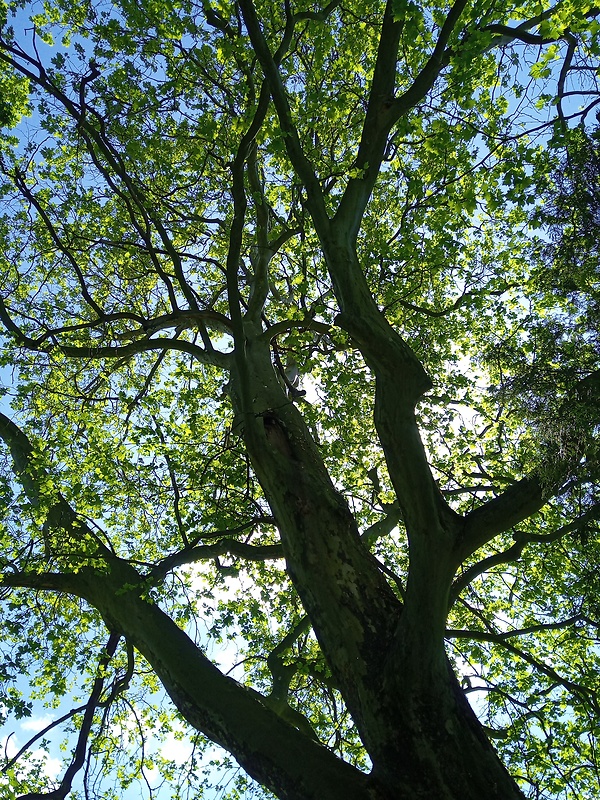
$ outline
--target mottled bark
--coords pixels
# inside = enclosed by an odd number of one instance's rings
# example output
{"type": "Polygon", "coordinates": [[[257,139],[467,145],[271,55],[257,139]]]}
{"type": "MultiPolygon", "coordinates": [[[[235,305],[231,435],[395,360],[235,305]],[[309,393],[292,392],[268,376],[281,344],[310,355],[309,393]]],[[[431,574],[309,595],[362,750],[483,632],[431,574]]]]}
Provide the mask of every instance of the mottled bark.
{"type": "Polygon", "coordinates": [[[333,674],[373,762],[378,789],[395,798],[518,798],[523,796],[493,750],[448,665],[444,649],[444,634],[450,585],[457,565],[455,552],[463,521],[449,509],[439,494],[428,467],[412,410],[419,394],[411,375],[406,379],[407,393],[403,401],[397,387],[405,364],[421,381],[418,362],[384,320],[378,325],[388,338],[389,348],[377,347],[375,335],[365,343],[372,369],[378,369],[376,422],[388,459],[409,533],[411,560],[406,597],[403,605],[394,595],[378,565],[360,539],[354,520],[342,496],[336,491],[301,414],[282,389],[271,364],[268,348],[248,330],[245,351],[247,372],[233,381],[233,394],[249,454],[281,533],[288,571],[299,594],[333,674]],[[242,379],[248,381],[244,391],[237,388],[242,379]],[[244,405],[244,398],[251,398],[250,407],[244,405]]]}

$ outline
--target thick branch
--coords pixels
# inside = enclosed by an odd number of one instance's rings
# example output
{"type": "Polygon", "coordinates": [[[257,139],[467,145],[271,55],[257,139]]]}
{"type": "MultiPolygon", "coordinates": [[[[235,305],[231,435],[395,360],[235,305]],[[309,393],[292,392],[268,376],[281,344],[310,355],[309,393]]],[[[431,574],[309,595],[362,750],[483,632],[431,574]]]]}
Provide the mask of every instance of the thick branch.
{"type": "Polygon", "coordinates": [[[450,595],[450,606],[454,604],[458,597],[467,586],[480,575],[488,571],[495,566],[516,561],[520,556],[526,544],[523,540],[515,543],[508,549],[484,558],[464,571],[453,584],[450,595]]]}
{"type": "Polygon", "coordinates": [[[519,41],[526,44],[537,45],[541,45],[550,43],[556,40],[545,38],[538,34],[534,34],[520,26],[516,27],[512,27],[500,24],[490,24],[481,30],[491,32],[496,34],[500,34],[500,39],[496,39],[494,43],[496,47],[500,44],[507,44],[515,41],[519,41]]]}
{"type": "Polygon", "coordinates": [[[114,561],[109,574],[100,575],[88,570],[82,571],[86,585],[82,593],[116,629],[122,632],[144,656],[152,666],[179,711],[191,725],[231,752],[248,773],[284,800],[302,798],[317,800],[342,785],[350,800],[367,800],[367,777],[343,762],[271,711],[262,696],[221,673],[181,629],[157,607],[140,598],[140,577],[126,562],[114,561]]]}
{"type": "Polygon", "coordinates": [[[227,333],[231,333],[231,322],[225,315],[208,308],[203,310],[182,311],[161,315],[152,319],[143,320],[139,329],[119,335],[114,338],[136,340],[144,336],[149,337],[162,330],[170,329],[197,328],[202,325],[227,333]]]}
{"type": "Polygon", "coordinates": [[[281,320],[271,325],[259,338],[271,341],[276,337],[291,330],[297,329],[302,330],[312,330],[322,334],[328,334],[335,330],[332,325],[314,320],[310,318],[302,320],[281,320]]]}
{"type": "Polygon", "coordinates": [[[5,570],[0,576],[0,586],[11,589],[14,588],[29,588],[37,590],[50,591],[63,593],[80,594],[80,582],[75,575],[62,573],[48,572],[33,572],[19,571],[15,569],[10,565],[2,565],[5,570]]]}
{"type": "Polygon", "coordinates": [[[442,70],[449,62],[449,52],[446,47],[463,11],[468,4],[468,0],[456,0],[442,26],[434,49],[427,62],[408,89],[400,97],[394,98],[397,54],[403,23],[395,19],[395,2],[388,0],[384,16],[377,60],[373,77],[368,108],[356,162],[358,169],[363,171],[362,175],[349,181],[335,218],[343,223],[353,239],[357,235],[364,212],[378,175],[385,152],[389,133],[398,120],[423,100],[434,84],[442,70]]]}
{"type": "Polygon", "coordinates": [[[271,52],[262,30],[252,0],[240,0],[240,6],[252,45],[261,64],[278,116],[280,126],[284,135],[286,148],[291,162],[307,192],[309,204],[315,225],[323,231],[328,227],[328,220],[322,190],[312,164],[303,151],[292,115],[285,89],[276,61],[271,52]]]}
{"type": "MultiPolygon", "coordinates": [[[[384,16],[377,60],[373,78],[368,107],[355,166],[363,173],[349,181],[334,219],[342,221],[352,236],[356,236],[385,154],[389,133],[401,117],[405,116],[417,105],[424,100],[443,70],[448,66],[455,50],[447,45],[457,27],[463,12],[469,4],[469,0],[457,0],[451,8],[442,26],[434,49],[426,63],[409,87],[399,97],[394,97],[395,74],[399,39],[402,29],[402,21],[394,19],[394,1],[388,0],[384,16]]],[[[530,33],[530,29],[537,26],[550,17],[560,4],[514,27],[497,24],[487,26],[481,30],[499,34],[484,50],[491,50],[514,41],[540,45],[556,41],[530,33]]],[[[470,37],[466,34],[464,42],[470,37]]]]}
{"type": "Polygon", "coordinates": [[[544,534],[525,533],[519,531],[514,534],[515,543],[508,549],[487,557],[469,567],[454,583],[451,592],[451,604],[455,602],[462,591],[477,577],[495,566],[517,560],[527,544],[533,543],[544,544],[549,544],[582,529],[591,521],[600,518],[600,503],[596,503],[586,512],[576,519],[550,533],[544,534]]]}
{"type": "MultiPolygon", "coordinates": [[[[32,351],[49,353],[54,349],[69,357],[88,359],[126,359],[137,354],[154,350],[173,350],[187,353],[195,357],[201,362],[224,368],[229,366],[231,355],[213,350],[208,351],[190,342],[174,338],[138,339],[125,345],[83,346],[66,345],[47,341],[50,337],[46,334],[38,338],[32,338],[23,332],[11,317],[4,301],[0,297],[0,320],[11,334],[18,345],[32,351]]],[[[166,319],[160,318],[159,329],[176,326],[175,315],[165,315],[166,319]]],[[[184,313],[183,318],[189,325],[188,314],[184,313]]],[[[203,315],[207,312],[197,312],[197,315],[203,315]]]]}
{"type": "Polygon", "coordinates": [[[379,42],[377,58],[372,79],[366,115],[356,161],[357,168],[363,171],[362,175],[349,181],[334,218],[338,225],[343,225],[350,237],[355,240],[369,198],[378,175],[387,143],[387,138],[394,120],[387,117],[388,109],[393,102],[396,77],[396,67],[400,38],[404,23],[395,19],[395,0],[388,0],[384,14],[379,42]]]}
{"type": "Polygon", "coordinates": [[[162,578],[169,572],[179,566],[217,558],[223,555],[231,555],[246,560],[260,561],[283,558],[284,554],[281,544],[265,545],[253,545],[237,541],[224,540],[211,545],[197,546],[182,550],[165,558],[151,570],[155,578],[162,578]]]}
{"type": "Polygon", "coordinates": [[[123,634],[150,663],[182,716],[195,728],[232,753],[249,774],[284,800],[320,800],[330,792],[334,795],[342,788],[349,800],[369,800],[368,777],[339,759],[268,708],[265,698],[221,673],[183,631],[156,606],[141,598],[148,583],[126,562],[113,558],[110,572],[98,572],[85,567],[76,575],[5,573],[0,579],[0,585],[70,592],[86,599],[115,630],[123,634]]]}
{"type": "Polygon", "coordinates": [[[402,519],[402,513],[400,508],[396,506],[388,510],[385,516],[378,520],[367,528],[361,534],[361,539],[369,549],[379,539],[390,534],[402,519]]]}
{"type": "MultiPolygon", "coordinates": [[[[192,725],[232,752],[249,774],[284,798],[320,798],[328,785],[337,786],[347,784],[348,798],[367,800],[366,777],[328,752],[282,720],[265,706],[264,699],[223,675],[175,623],[141,596],[147,589],[147,582],[129,564],[116,558],[105,548],[98,545],[106,561],[110,563],[110,570],[101,573],[85,566],[75,575],[48,573],[23,574],[6,570],[0,581],[0,585],[10,587],[26,587],[70,592],[82,597],[98,610],[111,628],[124,634],[152,664],[178,709],[192,725]]],[[[23,432],[4,415],[0,415],[0,435],[10,447],[17,474],[33,502],[42,502],[45,471],[37,465],[31,444],[23,432]]],[[[65,524],[74,533],[89,532],[68,503],[60,495],[53,500],[65,524]]]]}

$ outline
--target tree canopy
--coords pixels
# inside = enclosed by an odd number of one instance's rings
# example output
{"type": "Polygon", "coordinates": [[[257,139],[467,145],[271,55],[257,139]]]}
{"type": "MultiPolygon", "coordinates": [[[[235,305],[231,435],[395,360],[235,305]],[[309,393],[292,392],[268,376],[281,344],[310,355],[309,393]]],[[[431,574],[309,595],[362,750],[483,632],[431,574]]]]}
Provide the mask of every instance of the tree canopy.
{"type": "Polygon", "coordinates": [[[51,0],[32,4],[3,1],[0,40],[1,197],[0,306],[4,401],[0,415],[2,519],[0,525],[0,718],[5,736],[0,775],[3,797],[35,800],[199,797],[233,759],[242,767],[218,797],[277,797],[283,800],[485,800],[590,798],[599,792],[600,679],[599,308],[600,150],[595,111],[600,108],[600,11],[591,0],[454,0],[331,1],[285,0],[51,0]],[[20,724],[42,704],[52,716],[29,741],[20,724]],[[65,742],[61,771],[50,776],[43,754],[55,752],[65,742]]]}

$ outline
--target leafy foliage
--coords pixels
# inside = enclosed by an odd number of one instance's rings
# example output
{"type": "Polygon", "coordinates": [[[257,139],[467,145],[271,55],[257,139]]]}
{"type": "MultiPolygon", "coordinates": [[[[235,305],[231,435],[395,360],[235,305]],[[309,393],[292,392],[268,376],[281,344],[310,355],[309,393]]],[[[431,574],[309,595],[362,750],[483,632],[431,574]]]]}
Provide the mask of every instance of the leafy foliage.
{"type": "Polygon", "coordinates": [[[589,119],[598,102],[598,10],[588,1],[558,3],[418,2],[301,4],[268,2],[54,2],[6,5],[0,35],[1,192],[0,311],[4,381],[0,548],[2,619],[0,718],[6,732],[0,787],[10,798],[192,798],[212,787],[217,797],[347,797],[428,797],[516,797],[575,799],[598,793],[598,629],[600,321],[598,286],[600,140],[589,119]],[[56,719],[26,745],[21,724],[42,709],[56,719]],[[444,652],[483,726],[472,720],[446,667],[444,652]],[[521,790],[488,753],[486,733],[521,790]],[[54,776],[47,765],[62,741],[64,763],[54,776]],[[469,776],[458,755],[467,752],[475,765],[469,776]]]}

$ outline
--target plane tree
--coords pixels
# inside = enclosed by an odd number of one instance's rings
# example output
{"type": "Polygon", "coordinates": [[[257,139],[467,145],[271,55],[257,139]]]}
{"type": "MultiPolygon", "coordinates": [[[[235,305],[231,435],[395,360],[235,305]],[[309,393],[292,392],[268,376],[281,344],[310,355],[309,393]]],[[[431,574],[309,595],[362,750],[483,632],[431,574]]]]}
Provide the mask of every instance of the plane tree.
{"type": "Polygon", "coordinates": [[[42,4],[5,3],[0,37],[2,168],[0,317],[3,347],[1,588],[2,610],[1,709],[4,728],[3,793],[22,800],[137,796],[194,797],[233,758],[243,769],[220,796],[378,800],[589,797],[598,790],[598,434],[600,383],[598,328],[598,149],[592,126],[598,103],[598,9],[588,1],[490,3],[486,0],[301,3],[268,0],[87,3],[52,0],[42,4]],[[54,716],[27,742],[19,725],[42,702],[54,716]],[[65,739],[63,771],[50,776],[43,754],[65,739]]]}

